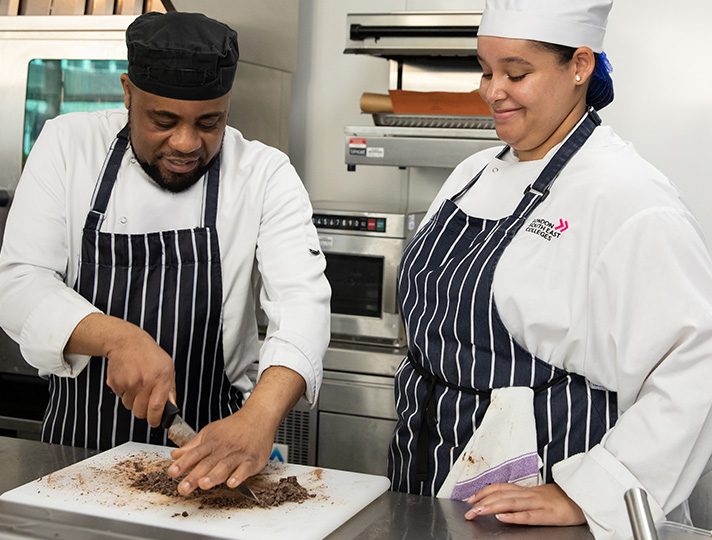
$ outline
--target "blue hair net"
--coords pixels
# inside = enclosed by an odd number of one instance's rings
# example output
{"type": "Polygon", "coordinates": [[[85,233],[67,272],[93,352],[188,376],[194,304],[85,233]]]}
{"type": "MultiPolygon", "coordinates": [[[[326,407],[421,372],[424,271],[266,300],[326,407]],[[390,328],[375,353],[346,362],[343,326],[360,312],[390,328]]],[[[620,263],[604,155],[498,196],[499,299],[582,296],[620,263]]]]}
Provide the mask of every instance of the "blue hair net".
{"type": "Polygon", "coordinates": [[[600,110],[612,102],[614,98],[614,93],[613,82],[611,77],[612,67],[605,53],[601,52],[597,57],[593,73],[592,74],[586,98],[587,105],[591,106],[596,110],[600,110]]]}

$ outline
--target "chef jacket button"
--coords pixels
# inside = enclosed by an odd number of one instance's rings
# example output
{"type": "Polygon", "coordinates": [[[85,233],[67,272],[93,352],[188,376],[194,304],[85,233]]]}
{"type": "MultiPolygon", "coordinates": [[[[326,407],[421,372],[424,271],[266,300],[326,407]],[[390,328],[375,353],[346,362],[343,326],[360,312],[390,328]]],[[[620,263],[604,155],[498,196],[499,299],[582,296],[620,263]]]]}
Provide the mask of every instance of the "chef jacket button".
{"type": "Polygon", "coordinates": [[[131,158],[130,161],[131,164],[135,164],[137,160],[135,159],[137,158],[131,158]]]}
{"type": "Polygon", "coordinates": [[[119,222],[122,224],[126,224],[127,222],[127,218],[124,216],[123,216],[119,218],[119,222]]]}
{"type": "Polygon", "coordinates": [[[499,169],[496,167],[495,166],[492,170],[493,174],[494,173],[498,172],[499,169]]]}

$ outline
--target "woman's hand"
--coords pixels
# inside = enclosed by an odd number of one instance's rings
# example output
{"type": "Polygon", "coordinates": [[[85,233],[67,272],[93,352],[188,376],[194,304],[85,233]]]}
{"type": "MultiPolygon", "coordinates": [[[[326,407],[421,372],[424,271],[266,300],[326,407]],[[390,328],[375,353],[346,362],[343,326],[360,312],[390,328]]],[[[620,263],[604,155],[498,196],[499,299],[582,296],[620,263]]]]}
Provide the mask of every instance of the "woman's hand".
{"type": "Polygon", "coordinates": [[[499,483],[485,487],[467,500],[468,504],[473,504],[473,508],[464,515],[469,521],[479,515],[494,514],[499,521],[516,524],[551,526],[557,526],[580,525],[586,522],[584,514],[578,505],[556,484],[549,484],[533,487],[525,487],[507,483],[499,483]]]}

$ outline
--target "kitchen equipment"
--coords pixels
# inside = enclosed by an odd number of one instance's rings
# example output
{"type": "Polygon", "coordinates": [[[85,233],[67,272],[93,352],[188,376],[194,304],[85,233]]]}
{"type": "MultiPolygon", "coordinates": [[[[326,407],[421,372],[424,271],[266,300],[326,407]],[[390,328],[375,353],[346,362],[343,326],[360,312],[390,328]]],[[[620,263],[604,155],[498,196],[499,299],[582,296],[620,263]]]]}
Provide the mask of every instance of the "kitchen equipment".
{"type": "MultiPolygon", "coordinates": [[[[274,441],[278,446],[285,461],[296,464],[311,465],[377,475],[386,475],[388,446],[397,420],[393,397],[393,376],[405,355],[403,348],[398,348],[334,341],[329,345],[323,360],[324,373],[318,401],[313,408],[301,400],[279,426],[274,441]]],[[[256,382],[258,367],[257,363],[247,372],[251,380],[256,382]]]]}
{"type": "Polygon", "coordinates": [[[630,522],[634,540],[658,540],[658,536],[647,499],[647,494],[642,488],[633,488],[626,491],[624,498],[630,522]]]}
{"type": "Polygon", "coordinates": [[[663,521],[656,526],[654,522],[648,501],[646,491],[641,488],[631,488],[623,495],[633,534],[633,540],[690,540],[711,537],[710,531],[669,521],[663,521]]]}
{"type": "Polygon", "coordinates": [[[295,475],[302,486],[316,496],[301,503],[287,503],[275,508],[230,509],[202,508],[197,500],[143,492],[129,487],[115,471],[116,465],[124,460],[149,457],[158,460],[168,459],[170,448],[134,443],[126,443],[0,495],[1,500],[32,506],[161,527],[167,529],[197,533],[218,538],[245,539],[265,539],[286,538],[301,540],[322,538],[338,527],[387,490],[390,482],[383,477],[289,464],[269,464],[265,471],[271,479],[295,475]]]}
{"type": "MultiPolygon", "coordinates": [[[[123,106],[123,98],[119,76],[126,57],[125,31],[134,16],[103,16],[89,17],[69,15],[55,16],[0,16],[0,63],[3,67],[3,99],[0,103],[0,115],[4,121],[0,135],[0,235],[4,234],[6,216],[29,148],[36,138],[45,120],[61,112],[94,108],[123,106]],[[106,84],[110,80],[113,86],[106,84]]],[[[25,362],[16,343],[0,331],[0,428],[23,437],[39,439],[42,416],[48,400],[47,380],[37,378],[37,371],[25,362]],[[20,400],[12,398],[16,393],[22,396],[20,400]]]]}
{"type": "MultiPolygon", "coordinates": [[[[386,59],[389,63],[389,90],[404,90],[418,92],[470,93],[478,89],[482,71],[477,59],[477,33],[482,15],[480,11],[465,12],[416,12],[348,14],[347,19],[347,39],[344,53],[370,55],[386,59]]],[[[503,143],[497,138],[491,118],[479,116],[462,116],[459,122],[451,116],[434,114],[388,115],[378,113],[373,115],[374,126],[346,126],[344,130],[345,140],[345,161],[350,171],[357,165],[376,165],[406,167],[433,167],[452,168],[467,157],[479,151],[503,143]]]]}
{"type": "Polygon", "coordinates": [[[424,215],[423,211],[411,211],[398,206],[382,204],[367,209],[358,203],[315,201],[312,220],[318,232],[320,245],[327,259],[326,275],[332,288],[331,309],[332,340],[353,341],[400,347],[405,345],[405,339],[397,305],[397,269],[404,247],[411,238],[424,215]]]}

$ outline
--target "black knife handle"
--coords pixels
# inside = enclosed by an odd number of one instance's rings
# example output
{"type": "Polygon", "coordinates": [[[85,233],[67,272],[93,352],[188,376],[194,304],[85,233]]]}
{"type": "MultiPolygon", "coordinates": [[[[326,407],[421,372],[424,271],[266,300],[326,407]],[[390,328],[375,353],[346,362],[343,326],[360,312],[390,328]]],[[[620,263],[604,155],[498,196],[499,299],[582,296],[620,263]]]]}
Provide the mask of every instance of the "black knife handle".
{"type": "Polygon", "coordinates": [[[173,421],[180,411],[176,405],[169,401],[166,401],[161,421],[161,425],[164,429],[168,429],[173,423],[173,421]]]}

